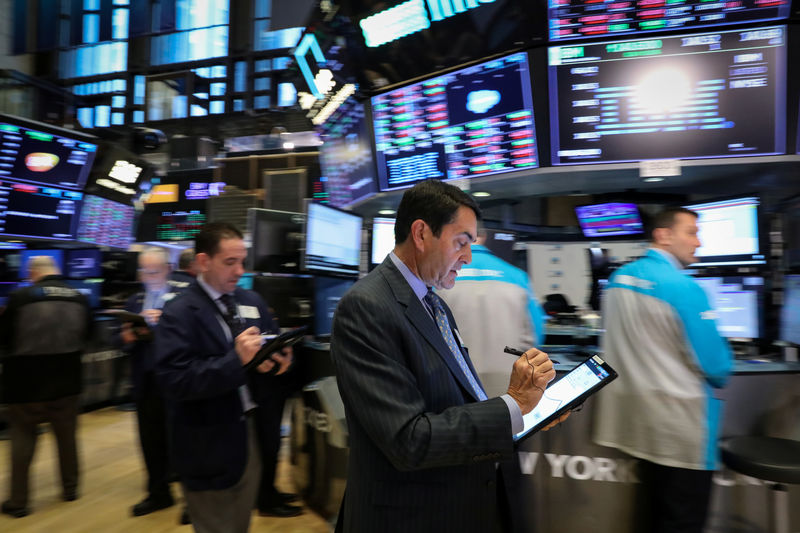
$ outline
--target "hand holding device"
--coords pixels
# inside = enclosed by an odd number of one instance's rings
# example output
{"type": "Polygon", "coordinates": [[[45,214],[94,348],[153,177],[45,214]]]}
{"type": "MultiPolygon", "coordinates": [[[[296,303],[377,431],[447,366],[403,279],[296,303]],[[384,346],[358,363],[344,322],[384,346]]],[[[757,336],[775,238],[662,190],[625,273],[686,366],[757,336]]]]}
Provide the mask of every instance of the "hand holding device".
{"type": "Polygon", "coordinates": [[[523,416],[530,412],[539,402],[543,395],[548,383],[554,379],[556,374],[552,363],[546,353],[534,348],[527,350],[514,364],[507,393],[516,401],[520,408],[523,416]]]}
{"type": "Polygon", "coordinates": [[[237,336],[234,343],[236,352],[239,357],[242,364],[246,366],[251,362],[261,348],[262,342],[260,331],[257,327],[251,326],[237,336]]]}
{"type": "Polygon", "coordinates": [[[265,336],[264,340],[259,334],[259,343],[263,344],[253,358],[244,365],[246,370],[256,369],[261,372],[269,375],[273,375],[281,373],[285,371],[291,363],[292,359],[291,346],[298,342],[302,339],[308,326],[301,326],[272,338],[265,336]],[[272,362],[272,367],[266,371],[258,369],[261,364],[269,360],[272,362]],[[288,352],[283,351],[288,348],[288,352]]]}

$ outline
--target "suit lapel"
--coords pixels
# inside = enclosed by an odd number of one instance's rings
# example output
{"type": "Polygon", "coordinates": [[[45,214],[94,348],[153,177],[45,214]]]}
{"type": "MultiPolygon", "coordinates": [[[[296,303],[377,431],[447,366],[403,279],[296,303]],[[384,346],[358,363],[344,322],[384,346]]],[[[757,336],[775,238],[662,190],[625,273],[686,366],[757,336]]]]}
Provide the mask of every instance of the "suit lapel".
{"type": "Polygon", "coordinates": [[[226,334],[218,317],[219,313],[211,306],[215,305],[199,284],[194,284],[191,288],[192,292],[191,296],[192,300],[190,304],[202,328],[210,333],[212,337],[220,343],[220,347],[225,351],[229,350],[229,345],[226,334]]]}
{"type": "MultiPolygon", "coordinates": [[[[449,348],[435,322],[392,261],[388,258],[378,267],[389,285],[398,302],[405,307],[405,315],[422,336],[433,348],[449,369],[451,373],[471,398],[478,400],[467,378],[449,348]]],[[[454,320],[448,312],[449,320],[454,320]]]]}

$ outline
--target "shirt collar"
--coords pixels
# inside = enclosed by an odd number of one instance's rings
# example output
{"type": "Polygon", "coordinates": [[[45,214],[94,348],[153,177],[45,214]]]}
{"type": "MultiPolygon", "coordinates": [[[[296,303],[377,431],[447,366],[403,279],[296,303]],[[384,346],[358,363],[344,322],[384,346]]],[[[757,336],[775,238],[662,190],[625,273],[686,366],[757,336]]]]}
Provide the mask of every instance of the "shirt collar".
{"type": "Polygon", "coordinates": [[[398,258],[394,252],[390,252],[389,256],[391,260],[412,289],[414,293],[421,302],[428,291],[428,288],[425,283],[416,276],[401,259],[398,258]]]}
{"type": "Polygon", "coordinates": [[[683,271],[684,267],[682,264],[674,255],[667,251],[659,248],[653,247],[649,249],[661,254],[677,269],[683,271]]]}
{"type": "Polygon", "coordinates": [[[209,285],[204,279],[201,273],[197,278],[198,282],[205,292],[216,302],[222,294],[209,285]]]}

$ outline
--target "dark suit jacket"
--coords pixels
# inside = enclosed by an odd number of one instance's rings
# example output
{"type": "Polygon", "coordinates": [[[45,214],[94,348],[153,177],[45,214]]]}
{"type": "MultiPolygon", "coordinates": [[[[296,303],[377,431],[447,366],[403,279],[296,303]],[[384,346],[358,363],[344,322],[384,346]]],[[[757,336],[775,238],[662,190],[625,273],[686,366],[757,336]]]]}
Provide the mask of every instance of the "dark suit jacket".
{"type": "MultiPolygon", "coordinates": [[[[172,465],[189,490],[221,490],[232,487],[241,477],[247,461],[247,431],[239,387],[247,383],[248,377],[233,347],[233,342],[227,339],[214,304],[199,284],[193,284],[165,306],[160,320],[156,337],[156,370],[167,405],[169,424],[172,437],[172,465]]],[[[255,293],[236,288],[235,297],[240,306],[251,306],[258,309],[260,317],[245,319],[245,327],[256,326],[263,332],[271,331],[273,319],[262,299],[255,293]]]]}
{"type": "MultiPolygon", "coordinates": [[[[333,323],[331,353],[346,414],[350,444],[347,490],[342,523],[346,532],[426,532],[439,533],[450,531],[485,533],[493,530],[496,513],[496,463],[513,457],[512,428],[507,406],[500,397],[479,403],[434,322],[389,257],[381,265],[360,281],[340,300],[333,323]]],[[[447,308],[450,325],[456,324],[447,308]]]]}

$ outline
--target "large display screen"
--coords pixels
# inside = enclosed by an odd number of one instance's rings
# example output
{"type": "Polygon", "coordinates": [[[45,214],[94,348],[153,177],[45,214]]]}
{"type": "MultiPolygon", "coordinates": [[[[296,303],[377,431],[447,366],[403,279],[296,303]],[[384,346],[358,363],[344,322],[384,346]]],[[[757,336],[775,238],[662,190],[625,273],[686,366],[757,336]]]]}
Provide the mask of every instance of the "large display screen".
{"type": "Polygon", "coordinates": [[[767,28],[555,47],[549,49],[549,69],[552,161],[553,165],[620,162],[654,159],[680,159],[785,154],[786,27],[767,28]]]}
{"type": "Polygon", "coordinates": [[[128,205],[87,194],[81,214],[77,240],[101,246],[106,246],[127,249],[133,240],[132,234],[135,217],[135,210],[133,206],[128,205]]]}
{"type": "Polygon", "coordinates": [[[800,275],[786,275],[784,278],[784,285],[783,306],[781,312],[780,340],[800,345],[800,275]]]}
{"type": "Polygon", "coordinates": [[[643,227],[637,206],[631,203],[606,203],[575,207],[578,221],[585,237],[593,238],[631,235],[643,233],[643,227]]]}
{"type": "Polygon", "coordinates": [[[60,240],[74,240],[76,235],[83,193],[59,188],[0,180],[0,235],[60,240]]]}
{"type": "Polygon", "coordinates": [[[445,179],[468,178],[538,167],[538,153],[534,126],[533,103],[527,54],[517,53],[440,76],[372,97],[373,118],[379,185],[382,191],[404,187],[426,179],[445,179]]]}
{"type": "Polygon", "coordinates": [[[754,196],[734,199],[688,205],[684,206],[698,214],[699,239],[702,245],[694,252],[699,261],[691,266],[734,265],[749,265],[764,264],[766,260],[760,249],[760,240],[758,226],[759,199],[754,196]]]}
{"type": "Polygon", "coordinates": [[[761,312],[764,287],[764,279],[760,277],[735,277],[701,277],[695,278],[707,294],[711,308],[716,311],[718,330],[722,336],[730,338],[745,338],[750,339],[761,338],[762,324],[761,312]]]}
{"type": "Polygon", "coordinates": [[[351,97],[343,102],[330,118],[317,128],[323,142],[320,148],[320,162],[322,175],[330,204],[339,207],[344,207],[372,195],[377,192],[374,160],[365,115],[365,106],[351,97]]]}
{"type": "Polygon", "coordinates": [[[0,177],[16,181],[76,189],[82,189],[85,184],[97,151],[97,144],[25,126],[23,122],[18,123],[0,115],[0,143],[3,147],[0,151],[0,177]]]}
{"type": "Polygon", "coordinates": [[[755,21],[773,20],[787,18],[790,11],[790,0],[744,0],[722,1],[686,0],[650,0],[611,2],[599,2],[591,0],[548,0],[548,15],[549,37],[551,41],[601,37],[645,32],[687,29],[755,21]]]}
{"type": "Polygon", "coordinates": [[[318,203],[307,202],[305,241],[304,267],[309,270],[325,271],[346,274],[358,274],[360,261],[362,229],[362,220],[360,216],[318,203]]]}

